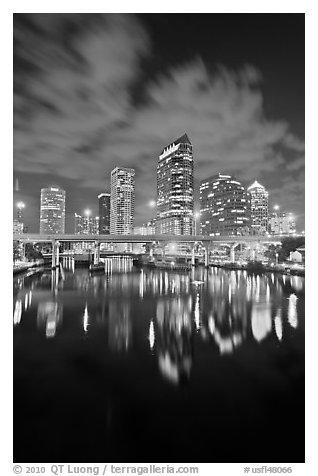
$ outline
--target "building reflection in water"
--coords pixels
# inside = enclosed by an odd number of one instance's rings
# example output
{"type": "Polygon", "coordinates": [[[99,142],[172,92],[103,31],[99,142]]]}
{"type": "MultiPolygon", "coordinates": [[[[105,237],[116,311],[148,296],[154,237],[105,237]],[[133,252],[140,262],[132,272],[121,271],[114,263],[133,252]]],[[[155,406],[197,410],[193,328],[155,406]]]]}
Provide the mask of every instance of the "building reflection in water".
{"type": "Polygon", "coordinates": [[[296,328],[298,324],[297,309],[297,297],[295,294],[291,294],[289,298],[288,313],[288,321],[290,325],[294,328],[296,328]]]}
{"type": "Polygon", "coordinates": [[[248,321],[248,311],[252,294],[252,282],[249,278],[245,278],[243,273],[232,272],[229,274],[212,270],[212,279],[209,280],[209,288],[210,292],[204,302],[204,306],[200,313],[203,317],[203,325],[206,330],[206,336],[210,335],[218,347],[221,354],[232,353],[243,341],[246,336],[248,321]]]}
{"type": "Polygon", "coordinates": [[[88,330],[89,320],[88,310],[88,306],[86,301],[85,310],[84,308],[83,323],[83,327],[85,334],[88,330]]]}
{"type": "Polygon", "coordinates": [[[14,307],[13,319],[14,325],[16,325],[20,324],[22,318],[23,310],[23,303],[24,305],[24,312],[25,312],[31,307],[32,299],[32,290],[31,288],[28,292],[27,290],[24,295],[24,300],[23,297],[23,292],[24,292],[23,288],[21,288],[18,293],[14,307]]]}
{"type": "Polygon", "coordinates": [[[144,277],[144,273],[142,269],[141,268],[139,283],[139,294],[140,298],[143,298],[144,294],[144,281],[145,281],[144,277]]]}
{"type": "Polygon", "coordinates": [[[150,321],[149,330],[149,336],[148,336],[150,348],[151,352],[153,350],[155,342],[155,337],[154,324],[153,320],[150,321]]]}
{"type": "Polygon", "coordinates": [[[15,305],[13,319],[14,325],[18,325],[20,323],[22,314],[22,301],[21,299],[17,299],[15,305]]]}
{"type": "Polygon", "coordinates": [[[276,335],[280,342],[282,340],[283,332],[282,322],[281,311],[282,313],[281,309],[278,309],[276,315],[274,319],[274,323],[275,331],[276,335]]]}
{"type": "Polygon", "coordinates": [[[61,303],[57,302],[49,301],[50,302],[39,303],[37,313],[37,326],[39,330],[45,329],[45,334],[47,338],[53,338],[56,334],[57,328],[61,325],[63,316],[63,308],[61,303]]]}
{"type": "Polygon", "coordinates": [[[194,313],[196,329],[199,330],[200,328],[200,297],[199,293],[197,293],[196,298],[194,313]]]}
{"type": "Polygon", "coordinates": [[[253,303],[251,317],[251,326],[253,335],[255,339],[259,342],[265,338],[271,332],[272,328],[271,311],[271,307],[269,302],[261,303],[257,302],[253,303]]]}
{"type": "Polygon", "coordinates": [[[130,312],[130,302],[120,302],[112,300],[109,304],[109,345],[112,350],[119,351],[127,351],[131,343],[132,331],[131,319],[130,312]]]}
{"type": "Polygon", "coordinates": [[[181,297],[174,297],[167,300],[163,298],[159,298],[157,303],[156,320],[156,352],[158,359],[159,368],[163,376],[172,383],[178,384],[189,380],[192,363],[192,341],[191,337],[192,331],[191,313],[192,305],[192,300],[191,296],[185,296],[181,297]]]}

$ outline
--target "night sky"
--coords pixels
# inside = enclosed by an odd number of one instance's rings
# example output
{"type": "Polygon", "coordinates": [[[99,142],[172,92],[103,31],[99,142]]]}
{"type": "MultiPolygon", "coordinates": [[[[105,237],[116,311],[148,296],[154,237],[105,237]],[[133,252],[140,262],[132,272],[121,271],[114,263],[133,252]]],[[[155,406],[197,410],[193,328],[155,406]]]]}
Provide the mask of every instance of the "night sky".
{"type": "MultiPolygon", "coordinates": [[[[156,168],[159,154],[165,146],[186,132],[193,143],[196,190],[201,180],[219,172],[232,173],[248,187],[256,178],[270,191],[270,207],[278,203],[283,210],[295,212],[298,232],[304,229],[304,60],[304,14],[143,14],[139,15],[91,14],[14,14],[14,203],[20,199],[26,203],[25,220],[30,232],[39,232],[40,188],[57,184],[66,190],[66,232],[74,232],[74,214],[90,207],[97,215],[97,194],[110,190],[110,172],[116,165],[136,168],[136,203],[135,226],[153,217],[149,201],[156,198],[156,168]]],[[[199,208],[197,191],[195,208],[199,208]]]]}

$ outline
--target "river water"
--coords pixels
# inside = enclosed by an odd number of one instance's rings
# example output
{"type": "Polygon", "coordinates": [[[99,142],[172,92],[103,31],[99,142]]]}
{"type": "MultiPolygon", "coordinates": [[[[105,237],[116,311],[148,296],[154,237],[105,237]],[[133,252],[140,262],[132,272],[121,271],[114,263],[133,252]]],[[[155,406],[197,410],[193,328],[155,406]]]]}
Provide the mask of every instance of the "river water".
{"type": "Polygon", "coordinates": [[[107,274],[91,276],[86,268],[75,268],[70,260],[64,261],[63,272],[40,271],[32,275],[25,274],[14,278],[14,462],[166,462],[273,462],[288,463],[304,461],[304,277],[267,274],[258,276],[242,271],[197,268],[189,272],[142,269],[135,269],[129,259],[114,259],[106,264],[107,274]]]}

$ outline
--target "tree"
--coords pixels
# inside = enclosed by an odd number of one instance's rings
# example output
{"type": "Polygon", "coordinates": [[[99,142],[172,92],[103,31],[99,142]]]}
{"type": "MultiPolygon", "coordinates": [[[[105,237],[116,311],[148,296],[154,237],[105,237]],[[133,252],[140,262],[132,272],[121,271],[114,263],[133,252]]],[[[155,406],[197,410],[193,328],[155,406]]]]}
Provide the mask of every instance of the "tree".
{"type": "Polygon", "coordinates": [[[43,259],[43,257],[42,253],[34,248],[33,244],[29,243],[26,243],[25,248],[25,256],[27,261],[32,261],[40,259],[43,259]]]}
{"type": "Polygon", "coordinates": [[[283,237],[281,249],[279,253],[279,257],[280,261],[284,261],[288,259],[289,259],[290,253],[294,251],[301,246],[305,246],[305,237],[291,237],[293,236],[284,238],[283,237]]]}

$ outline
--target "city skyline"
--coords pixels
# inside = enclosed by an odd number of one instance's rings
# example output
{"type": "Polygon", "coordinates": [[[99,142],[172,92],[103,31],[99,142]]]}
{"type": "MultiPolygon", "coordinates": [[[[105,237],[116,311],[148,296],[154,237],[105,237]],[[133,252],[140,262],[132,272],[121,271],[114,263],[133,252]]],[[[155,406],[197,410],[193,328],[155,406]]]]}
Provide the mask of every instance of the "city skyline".
{"type": "Polygon", "coordinates": [[[198,209],[199,182],[218,173],[235,175],[240,182],[249,186],[256,180],[265,185],[269,193],[270,207],[277,203],[285,210],[295,213],[298,231],[304,229],[304,15],[285,14],[251,15],[181,15],[184,21],[177,23],[173,14],[140,15],[18,14],[14,16],[15,51],[14,66],[15,85],[14,98],[14,184],[18,181],[13,202],[25,201],[24,217],[30,232],[37,232],[40,188],[57,184],[66,191],[66,231],[72,231],[74,213],[89,208],[98,215],[96,194],[110,189],[110,172],[116,165],[136,169],[136,186],[135,225],[151,220],[153,212],[147,204],[155,198],[155,188],[157,159],[163,146],[187,131],[194,148],[195,205],[198,209]],[[221,39],[229,31],[236,44],[221,39]],[[179,34],[191,27],[191,39],[179,34]],[[162,28],[168,33],[161,36],[162,28]]]}

